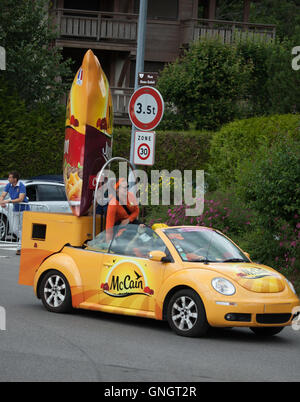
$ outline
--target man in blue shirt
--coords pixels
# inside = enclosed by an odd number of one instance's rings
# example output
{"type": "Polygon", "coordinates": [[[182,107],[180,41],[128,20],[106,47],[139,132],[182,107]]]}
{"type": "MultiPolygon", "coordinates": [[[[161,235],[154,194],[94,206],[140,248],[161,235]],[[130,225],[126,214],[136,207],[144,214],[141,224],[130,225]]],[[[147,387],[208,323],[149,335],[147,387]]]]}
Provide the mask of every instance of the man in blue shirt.
{"type": "MultiPolygon", "coordinates": [[[[0,207],[6,208],[7,204],[10,203],[14,204],[13,209],[14,213],[20,213],[18,217],[18,234],[19,240],[21,243],[22,227],[22,212],[25,210],[30,210],[29,206],[23,204],[21,205],[18,203],[28,203],[28,199],[26,196],[26,189],[25,185],[21,182],[19,180],[20,177],[18,172],[13,171],[9,173],[8,178],[9,183],[6,185],[4,190],[0,197],[0,207]],[[9,194],[10,199],[4,200],[7,194],[9,194]]],[[[18,256],[20,254],[20,250],[18,248],[17,252],[18,256]]],[[[17,219],[12,219],[15,221],[17,219]]]]}

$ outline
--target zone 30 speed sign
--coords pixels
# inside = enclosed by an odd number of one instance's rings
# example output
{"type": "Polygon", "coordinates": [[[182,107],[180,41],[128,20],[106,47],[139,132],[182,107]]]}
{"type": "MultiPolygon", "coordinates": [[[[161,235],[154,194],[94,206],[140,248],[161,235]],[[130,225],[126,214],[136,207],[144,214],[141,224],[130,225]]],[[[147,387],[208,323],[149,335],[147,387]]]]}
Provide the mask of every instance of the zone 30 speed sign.
{"type": "Polygon", "coordinates": [[[137,165],[154,165],[155,143],[155,132],[145,132],[135,131],[134,152],[134,158],[133,163],[137,165]]]}
{"type": "Polygon", "coordinates": [[[148,86],[144,86],[135,91],[132,96],[129,103],[129,116],[133,125],[140,130],[149,131],[154,129],[158,125],[162,118],[164,110],[164,104],[163,99],[159,91],[152,87],[148,86]]]}

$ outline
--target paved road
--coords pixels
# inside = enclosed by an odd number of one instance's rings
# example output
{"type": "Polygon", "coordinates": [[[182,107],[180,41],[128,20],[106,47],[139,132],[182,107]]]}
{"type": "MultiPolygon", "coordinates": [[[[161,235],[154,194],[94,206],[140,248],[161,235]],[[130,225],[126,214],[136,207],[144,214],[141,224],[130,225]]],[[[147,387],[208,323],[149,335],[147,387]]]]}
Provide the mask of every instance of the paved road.
{"type": "Polygon", "coordinates": [[[70,315],[60,315],[47,312],[35,297],[32,288],[17,285],[19,257],[12,251],[4,251],[0,249],[0,305],[6,309],[7,319],[6,331],[0,331],[0,381],[177,381],[300,381],[300,332],[287,328],[279,335],[266,341],[257,339],[249,329],[216,330],[204,339],[188,339],[173,334],[166,323],[151,320],[106,314],[97,312],[78,311],[70,315]]]}

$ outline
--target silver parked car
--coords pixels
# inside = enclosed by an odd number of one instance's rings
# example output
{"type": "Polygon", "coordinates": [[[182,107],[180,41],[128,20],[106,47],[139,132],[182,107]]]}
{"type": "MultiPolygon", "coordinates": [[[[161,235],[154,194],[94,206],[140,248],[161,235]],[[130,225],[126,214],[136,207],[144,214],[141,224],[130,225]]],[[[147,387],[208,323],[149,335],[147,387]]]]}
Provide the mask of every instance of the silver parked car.
{"type": "MultiPolygon", "coordinates": [[[[29,200],[30,210],[35,211],[55,212],[62,213],[72,213],[66,197],[64,184],[59,182],[38,180],[21,180],[24,184],[26,188],[26,194],[29,200]]],[[[5,208],[0,207],[0,242],[6,239],[8,235],[16,237],[18,232],[16,227],[19,222],[13,222],[13,206],[11,203],[5,208]]],[[[5,185],[9,182],[6,180],[0,180],[0,195],[4,191],[5,185]]]]}

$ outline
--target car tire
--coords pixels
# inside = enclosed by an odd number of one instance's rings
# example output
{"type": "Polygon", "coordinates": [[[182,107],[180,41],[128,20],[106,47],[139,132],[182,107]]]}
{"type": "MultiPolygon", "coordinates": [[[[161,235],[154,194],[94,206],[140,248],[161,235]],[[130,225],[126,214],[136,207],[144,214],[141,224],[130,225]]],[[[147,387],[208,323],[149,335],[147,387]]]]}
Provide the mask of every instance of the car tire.
{"type": "Polygon", "coordinates": [[[52,270],[47,272],[43,279],[39,288],[39,295],[46,309],[51,312],[58,313],[69,313],[72,309],[72,297],[69,284],[67,280],[64,275],[60,272],[56,270],[52,270]]]}
{"type": "Polygon", "coordinates": [[[193,289],[182,289],[174,294],[170,300],[167,310],[167,318],[169,325],[174,332],[180,336],[193,337],[200,337],[205,335],[209,329],[209,325],[207,321],[205,309],[202,301],[199,295],[193,289]]]}
{"type": "Polygon", "coordinates": [[[5,236],[9,229],[9,227],[6,227],[7,223],[7,217],[5,215],[1,214],[0,215],[0,241],[4,241],[6,236],[5,236]]]}
{"type": "Polygon", "coordinates": [[[250,328],[255,334],[256,335],[260,337],[270,337],[278,334],[286,327],[250,327],[250,328]]]}

